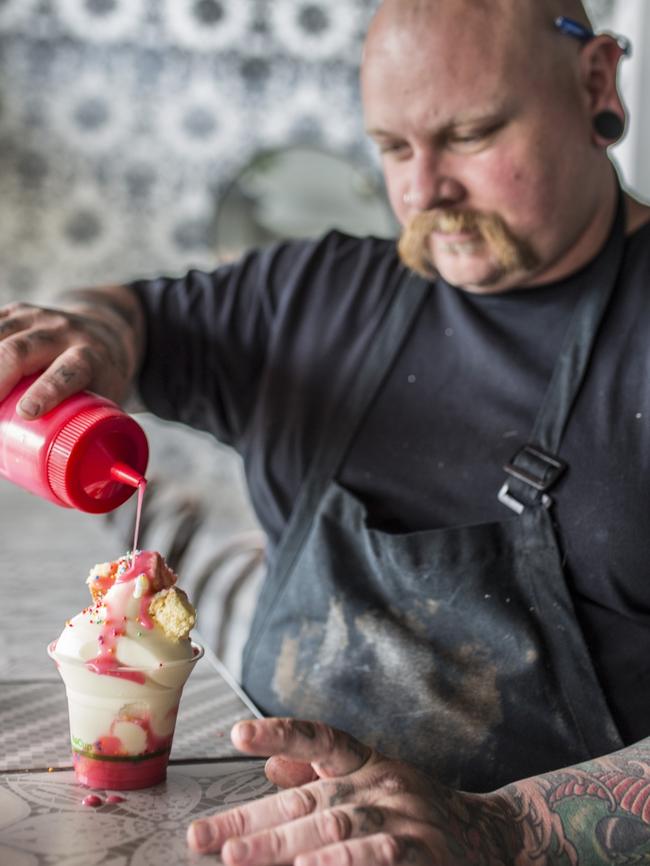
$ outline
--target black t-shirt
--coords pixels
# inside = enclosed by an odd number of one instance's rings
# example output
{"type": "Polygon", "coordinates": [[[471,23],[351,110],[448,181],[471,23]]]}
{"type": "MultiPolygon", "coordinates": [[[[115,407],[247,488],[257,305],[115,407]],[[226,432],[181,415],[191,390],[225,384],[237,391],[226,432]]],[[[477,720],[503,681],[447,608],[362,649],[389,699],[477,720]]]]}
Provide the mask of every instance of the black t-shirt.
{"type": "MultiPolygon", "coordinates": [[[[251,499],[273,547],[281,535],[318,440],[337,422],[338,400],[361,362],[403,270],[392,242],[353,238],[334,232],[319,241],[283,244],[248,256],[213,273],[136,283],[147,317],[148,351],[140,382],[143,399],[153,412],[206,430],[236,447],[244,457],[251,499]]],[[[577,299],[590,287],[599,258],[568,280],[498,295],[473,295],[436,280],[390,373],[360,425],[337,479],[365,503],[372,524],[386,531],[403,532],[508,519],[513,516],[495,497],[505,478],[501,466],[527,441],[577,299]]],[[[627,743],[650,734],[650,536],[650,224],[627,239],[621,276],[596,345],[595,353],[559,452],[570,468],[553,490],[554,514],[576,612],[614,716],[627,743]]]]}

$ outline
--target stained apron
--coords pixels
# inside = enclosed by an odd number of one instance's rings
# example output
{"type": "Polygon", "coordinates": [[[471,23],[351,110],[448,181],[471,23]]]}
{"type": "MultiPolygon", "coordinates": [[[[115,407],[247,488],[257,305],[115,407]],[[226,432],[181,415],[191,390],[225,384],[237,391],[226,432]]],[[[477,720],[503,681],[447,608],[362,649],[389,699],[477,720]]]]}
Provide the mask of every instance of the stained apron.
{"type": "Polygon", "coordinates": [[[335,480],[355,434],[398,354],[432,285],[412,274],[404,278],[353,384],[342,397],[336,422],[326,431],[315,454],[262,589],[243,659],[243,686],[265,714],[322,719],[393,755],[410,761],[449,785],[474,792],[493,790],[510,781],[582,761],[624,746],[608,707],[574,611],[553,522],[552,486],[566,468],[560,456],[563,435],[588,367],[602,318],[616,284],[624,243],[625,206],[621,197],[596,281],[580,296],[532,431],[508,465],[499,497],[505,507],[503,521],[394,534],[371,527],[363,503],[335,480]]]}

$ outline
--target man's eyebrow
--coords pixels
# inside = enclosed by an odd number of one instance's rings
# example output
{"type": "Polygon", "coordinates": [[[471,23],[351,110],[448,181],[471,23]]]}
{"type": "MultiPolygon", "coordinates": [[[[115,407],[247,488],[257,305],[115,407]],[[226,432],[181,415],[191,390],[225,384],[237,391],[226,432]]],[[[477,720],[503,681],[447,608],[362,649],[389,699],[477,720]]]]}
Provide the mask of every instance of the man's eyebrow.
{"type": "MultiPolygon", "coordinates": [[[[464,127],[488,127],[502,123],[509,113],[508,106],[501,106],[498,108],[485,113],[462,116],[451,120],[446,123],[440,125],[438,129],[432,131],[432,134],[436,136],[445,134],[456,129],[464,127]]],[[[372,127],[365,130],[366,134],[371,137],[385,137],[390,138],[401,137],[401,132],[394,132],[378,127],[372,127]]]]}
{"type": "Polygon", "coordinates": [[[393,137],[397,134],[380,128],[366,128],[365,131],[366,135],[374,137],[393,137]]]}

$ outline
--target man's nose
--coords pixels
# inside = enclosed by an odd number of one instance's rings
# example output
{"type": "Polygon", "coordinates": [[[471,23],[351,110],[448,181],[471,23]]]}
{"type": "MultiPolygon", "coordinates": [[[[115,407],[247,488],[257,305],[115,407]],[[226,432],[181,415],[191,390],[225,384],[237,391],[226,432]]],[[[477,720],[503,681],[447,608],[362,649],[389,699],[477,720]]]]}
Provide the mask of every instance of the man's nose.
{"type": "Polygon", "coordinates": [[[464,197],[464,188],[453,172],[451,162],[433,150],[427,150],[414,155],[412,162],[408,188],[404,195],[404,202],[413,209],[422,211],[456,204],[464,197]]]}

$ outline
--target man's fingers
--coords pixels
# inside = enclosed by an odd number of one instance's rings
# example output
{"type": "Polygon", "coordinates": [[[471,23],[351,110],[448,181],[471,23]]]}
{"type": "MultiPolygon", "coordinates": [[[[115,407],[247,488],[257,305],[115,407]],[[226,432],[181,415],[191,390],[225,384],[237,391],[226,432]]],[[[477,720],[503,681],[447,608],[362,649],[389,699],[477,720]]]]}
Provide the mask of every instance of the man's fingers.
{"type": "Polygon", "coordinates": [[[201,829],[195,824],[190,840],[192,847],[203,853],[220,851],[224,863],[233,866],[271,866],[275,864],[293,863],[301,855],[320,851],[329,852],[321,862],[339,863],[344,852],[342,844],[354,840],[364,840],[371,845],[357,847],[356,854],[371,851],[382,856],[382,860],[370,859],[357,862],[376,863],[420,862],[406,859],[411,848],[416,852],[425,846],[421,843],[406,845],[406,839],[413,840],[424,831],[424,827],[390,810],[372,806],[360,806],[346,805],[320,811],[259,832],[224,835],[225,827],[213,827],[212,846],[196,845],[201,829]],[[330,861],[329,854],[335,855],[330,861]]]}
{"type": "Polygon", "coordinates": [[[23,377],[30,373],[38,371],[39,367],[31,367],[27,358],[29,354],[29,344],[22,334],[30,327],[34,316],[33,308],[28,305],[20,304],[11,304],[0,308],[0,401],[4,399],[7,395],[23,377]]]}
{"type": "MultiPolygon", "coordinates": [[[[76,348],[68,350],[60,355],[56,359],[34,383],[27,389],[18,406],[18,412],[24,417],[29,419],[41,416],[60,403],[69,396],[82,390],[88,386],[92,377],[91,359],[87,356],[90,350],[81,350],[76,348]]],[[[43,368],[41,363],[36,369],[43,368]]]]}
{"type": "Polygon", "coordinates": [[[322,723],[285,718],[281,719],[275,718],[241,722],[234,726],[231,736],[233,744],[241,751],[251,755],[266,756],[279,755],[284,758],[295,761],[309,763],[320,777],[343,776],[358,770],[367,763],[373,754],[373,750],[346,733],[322,723]]]}
{"type": "Polygon", "coordinates": [[[272,828],[301,818],[311,813],[319,807],[319,793],[314,785],[290,789],[215,815],[192,823],[188,831],[188,842],[192,848],[203,853],[218,852],[229,837],[245,835],[272,828]]]}
{"type": "Polygon", "coordinates": [[[0,401],[24,378],[46,370],[23,397],[18,412],[26,418],[35,418],[51,408],[71,393],[86,386],[89,380],[92,354],[89,346],[70,347],[70,326],[67,318],[59,312],[24,304],[15,304],[2,308],[0,320],[0,401]]]}
{"type": "Polygon", "coordinates": [[[274,773],[284,782],[301,782],[308,767],[314,768],[321,778],[193,823],[188,831],[188,843],[195,851],[206,854],[220,852],[226,866],[257,866],[292,863],[335,864],[429,863],[441,840],[430,821],[428,799],[417,794],[421,781],[415,769],[387,759],[344,733],[325,724],[284,718],[255,720],[238,723],[232,730],[232,741],[241,751],[254,755],[271,755],[266,769],[272,779],[274,773]]]}
{"type": "Polygon", "coordinates": [[[277,755],[268,759],[265,766],[265,773],[268,780],[280,788],[287,788],[300,786],[315,780],[318,776],[309,763],[290,760],[277,755]]]}
{"type": "Polygon", "coordinates": [[[188,828],[188,843],[196,850],[204,853],[217,852],[228,838],[256,833],[276,828],[318,812],[353,803],[359,793],[351,782],[342,780],[320,780],[298,787],[294,787],[195,822],[188,828]]]}
{"type": "Polygon", "coordinates": [[[340,844],[336,844],[299,855],[294,859],[294,866],[332,866],[345,863],[349,866],[365,866],[369,864],[376,866],[393,866],[393,864],[410,864],[410,866],[437,866],[444,862],[419,840],[409,836],[394,836],[383,833],[365,838],[355,839],[340,844]]]}

